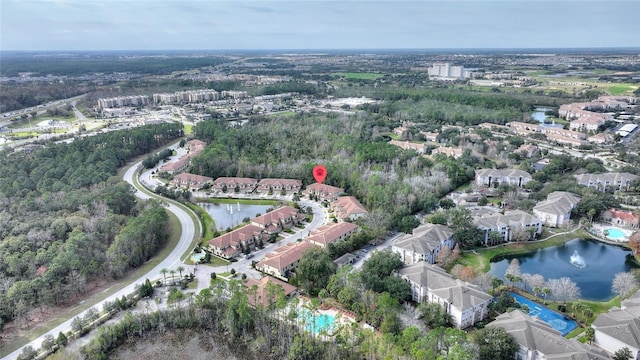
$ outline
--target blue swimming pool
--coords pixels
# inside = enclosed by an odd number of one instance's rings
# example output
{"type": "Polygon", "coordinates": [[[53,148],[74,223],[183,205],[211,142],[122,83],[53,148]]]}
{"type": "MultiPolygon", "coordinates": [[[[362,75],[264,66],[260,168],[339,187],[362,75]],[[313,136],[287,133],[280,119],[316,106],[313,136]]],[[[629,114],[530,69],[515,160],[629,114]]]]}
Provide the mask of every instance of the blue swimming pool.
{"type": "Polygon", "coordinates": [[[300,312],[300,319],[304,321],[305,325],[305,329],[309,332],[317,334],[321,332],[324,332],[328,334],[331,333],[332,328],[335,321],[335,317],[331,315],[325,314],[318,314],[314,315],[311,311],[305,309],[300,312]]]}
{"type": "Polygon", "coordinates": [[[508,292],[509,295],[513,296],[518,304],[525,305],[530,309],[528,315],[537,317],[545,322],[557,330],[564,336],[566,335],[577,327],[577,323],[573,320],[565,318],[563,315],[553,311],[546,307],[529,300],[515,293],[508,292]]]}
{"type": "Polygon", "coordinates": [[[625,238],[626,234],[621,229],[611,227],[607,229],[608,234],[607,235],[608,238],[613,239],[621,239],[625,238]]]}

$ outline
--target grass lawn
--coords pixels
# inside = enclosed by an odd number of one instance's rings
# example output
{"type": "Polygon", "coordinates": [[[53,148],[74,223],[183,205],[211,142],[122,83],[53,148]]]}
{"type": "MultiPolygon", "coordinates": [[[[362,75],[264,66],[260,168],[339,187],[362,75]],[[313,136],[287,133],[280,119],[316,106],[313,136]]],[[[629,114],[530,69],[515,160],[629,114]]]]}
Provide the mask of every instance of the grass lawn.
{"type": "MultiPolygon", "coordinates": [[[[578,327],[565,336],[568,339],[577,337],[582,335],[581,334],[585,331],[585,328],[579,327],[578,327]]],[[[586,340],[585,341],[586,343],[586,340]]]]}
{"type": "Polygon", "coordinates": [[[554,122],[557,124],[568,125],[570,122],[566,120],[561,118],[551,117],[547,117],[547,122],[554,122]]]}
{"type": "Polygon", "coordinates": [[[361,73],[351,72],[348,72],[344,73],[338,73],[338,75],[348,80],[352,79],[359,80],[375,80],[384,76],[383,74],[373,73],[361,73]]]}
{"type": "Polygon", "coordinates": [[[279,116],[288,117],[296,115],[298,113],[291,111],[284,111],[282,112],[268,113],[265,115],[270,116],[279,116]]]}
{"type": "Polygon", "coordinates": [[[206,239],[210,239],[214,238],[213,233],[216,228],[215,220],[211,217],[209,213],[202,208],[194,204],[190,203],[186,205],[197,214],[204,227],[204,231],[203,238],[206,239]]]}
{"type": "Polygon", "coordinates": [[[610,85],[607,89],[610,94],[615,95],[622,95],[624,94],[631,95],[634,90],[638,88],[638,86],[637,85],[622,83],[618,83],[620,84],[614,84],[610,85]]]}
{"type": "Polygon", "coordinates": [[[184,134],[187,135],[193,134],[192,133],[193,125],[191,124],[185,124],[183,123],[184,130],[184,134]]]}

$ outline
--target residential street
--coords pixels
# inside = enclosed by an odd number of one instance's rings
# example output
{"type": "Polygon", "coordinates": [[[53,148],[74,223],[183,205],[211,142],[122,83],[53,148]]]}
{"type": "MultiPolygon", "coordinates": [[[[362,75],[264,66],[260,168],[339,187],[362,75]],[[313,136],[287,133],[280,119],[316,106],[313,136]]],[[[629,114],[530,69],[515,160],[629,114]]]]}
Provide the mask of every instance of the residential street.
{"type": "MultiPolygon", "coordinates": [[[[111,301],[133,292],[136,285],[142,283],[147,279],[156,280],[162,278],[160,269],[175,269],[182,264],[188,272],[195,270],[196,279],[198,283],[196,293],[210,285],[210,274],[214,272],[218,273],[227,272],[234,268],[237,273],[246,273],[248,277],[260,278],[262,274],[251,268],[252,261],[259,261],[268,253],[272,251],[277,247],[296,241],[305,237],[312,231],[328,221],[326,209],[322,208],[318,203],[302,199],[299,203],[303,207],[311,207],[313,212],[313,220],[302,229],[294,228],[295,234],[284,233],[286,237],[275,244],[268,244],[264,249],[253,252],[254,256],[250,259],[241,259],[227,266],[212,267],[207,265],[187,266],[179,259],[191,246],[192,240],[201,234],[195,234],[196,227],[188,213],[180,207],[168,202],[166,208],[174,214],[179,219],[182,229],[182,233],[178,244],[164,260],[147,273],[133,281],[128,285],[94,305],[93,308],[101,310],[105,302],[111,301]]],[[[39,349],[44,338],[48,333],[56,337],[60,331],[65,332],[71,331],[72,317],[55,328],[33,340],[28,344],[35,349],[39,349]]],[[[135,187],[133,176],[141,165],[141,161],[131,165],[123,176],[124,180],[135,187]]],[[[151,170],[147,170],[140,176],[140,180],[150,184],[154,181],[150,176],[151,170]]],[[[136,189],[135,196],[141,199],[150,199],[151,195],[136,189]]],[[[22,347],[7,356],[5,359],[17,359],[23,348],[22,347]]],[[[76,315],[82,317],[86,312],[86,310],[76,315]]]]}

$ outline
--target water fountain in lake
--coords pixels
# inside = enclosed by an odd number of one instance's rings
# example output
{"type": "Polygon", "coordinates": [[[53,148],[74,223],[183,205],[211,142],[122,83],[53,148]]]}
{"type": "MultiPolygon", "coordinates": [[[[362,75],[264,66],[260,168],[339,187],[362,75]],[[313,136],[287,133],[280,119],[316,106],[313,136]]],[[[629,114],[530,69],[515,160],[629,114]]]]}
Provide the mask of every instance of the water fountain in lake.
{"type": "Polygon", "coordinates": [[[575,250],[573,254],[572,256],[571,254],[570,260],[571,264],[579,268],[586,268],[586,263],[583,257],[579,254],[577,250],[575,250]]]}

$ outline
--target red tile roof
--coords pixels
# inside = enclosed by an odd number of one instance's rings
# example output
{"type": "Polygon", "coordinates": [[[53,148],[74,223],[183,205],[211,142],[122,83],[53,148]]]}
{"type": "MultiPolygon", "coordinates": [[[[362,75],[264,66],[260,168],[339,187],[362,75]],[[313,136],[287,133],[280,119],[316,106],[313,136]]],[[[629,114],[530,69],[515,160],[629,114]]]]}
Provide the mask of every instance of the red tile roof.
{"type": "Polygon", "coordinates": [[[338,223],[325,225],[320,227],[310,235],[307,239],[312,242],[322,244],[325,246],[329,244],[334,242],[344,235],[359,229],[359,226],[352,223],[346,222],[342,222],[338,223]]]}
{"type": "Polygon", "coordinates": [[[337,214],[340,219],[345,219],[352,215],[356,215],[360,214],[367,213],[367,211],[364,207],[355,197],[351,196],[341,196],[332,205],[333,209],[339,214],[337,214]]]}
{"type": "Polygon", "coordinates": [[[285,206],[257,217],[252,220],[252,223],[256,223],[263,227],[265,227],[271,224],[277,224],[281,221],[291,218],[296,217],[298,213],[298,210],[290,206],[285,206]]]}
{"type": "Polygon", "coordinates": [[[217,237],[213,239],[208,242],[210,246],[220,249],[224,249],[230,246],[235,247],[239,245],[241,241],[247,241],[256,236],[260,235],[262,230],[261,228],[253,225],[247,225],[240,228],[227,233],[217,237]]]}
{"type": "Polygon", "coordinates": [[[287,296],[298,290],[296,287],[280,280],[267,276],[265,276],[259,280],[253,279],[247,279],[246,286],[250,291],[255,286],[257,287],[255,294],[251,291],[248,292],[247,299],[250,304],[254,306],[258,303],[267,308],[272,303],[278,299],[271,299],[274,301],[269,302],[269,294],[267,290],[267,284],[270,283],[277,287],[280,287],[284,291],[284,295],[287,296]]]}
{"type": "Polygon", "coordinates": [[[614,219],[618,219],[622,220],[627,223],[634,224],[638,224],[639,220],[639,216],[636,213],[619,209],[611,208],[609,211],[614,219]]]}
{"type": "Polygon", "coordinates": [[[260,268],[263,266],[269,266],[281,271],[287,267],[300,260],[303,253],[307,250],[315,246],[311,243],[305,240],[306,241],[292,243],[279,248],[275,251],[266,255],[265,258],[256,264],[256,268],[260,268]]]}

